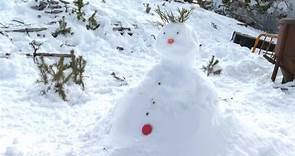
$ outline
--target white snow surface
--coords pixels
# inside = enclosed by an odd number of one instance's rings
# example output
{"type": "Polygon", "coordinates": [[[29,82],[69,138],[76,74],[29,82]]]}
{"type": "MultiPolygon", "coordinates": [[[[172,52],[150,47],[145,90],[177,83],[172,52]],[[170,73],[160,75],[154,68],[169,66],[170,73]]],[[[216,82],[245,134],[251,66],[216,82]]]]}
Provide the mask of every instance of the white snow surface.
{"type": "MultiPolygon", "coordinates": [[[[48,27],[47,31],[38,33],[3,33],[9,36],[0,34],[0,54],[11,53],[10,59],[0,58],[0,155],[11,156],[27,156],[64,155],[71,156],[82,155],[109,156],[116,146],[109,143],[108,139],[111,130],[116,108],[119,109],[120,99],[125,96],[131,88],[135,88],[149,77],[148,73],[160,63],[160,56],[155,49],[155,37],[160,33],[159,16],[145,13],[143,3],[149,3],[153,8],[165,2],[154,0],[145,1],[125,0],[112,0],[105,3],[95,0],[89,0],[90,4],[85,8],[88,16],[95,10],[99,11],[97,18],[101,25],[96,31],[87,30],[84,23],[77,21],[76,17],[65,14],[66,19],[74,34],[66,37],[60,36],[53,38],[50,33],[57,29],[57,24],[48,24],[49,22],[59,20],[61,16],[50,15],[29,8],[35,1],[11,0],[7,1],[1,0],[0,5],[0,23],[13,28],[19,28],[23,25],[12,20],[22,20],[28,27],[48,27]],[[69,101],[64,102],[54,93],[45,96],[40,94],[41,86],[35,82],[38,78],[38,70],[32,59],[21,54],[33,52],[29,44],[33,39],[42,42],[41,51],[67,53],[72,49],[87,60],[85,78],[86,90],[82,91],[78,86],[68,86],[69,101]],[[133,35],[123,34],[112,30],[113,24],[120,22],[124,27],[130,27],[133,35]],[[118,76],[126,78],[127,83],[116,80],[110,75],[114,71],[118,76]],[[122,51],[116,49],[117,46],[124,47],[122,51]],[[40,19],[37,15],[41,15],[40,19]]],[[[261,32],[238,25],[238,21],[192,6],[195,8],[187,23],[197,35],[196,36],[199,43],[199,58],[195,60],[194,68],[199,74],[201,66],[206,64],[213,54],[219,59],[223,70],[220,76],[205,77],[206,81],[212,81],[215,86],[218,98],[219,131],[226,130],[225,136],[230,136],[223,146],[225,151],[220,155],[233,156],[295,156],[295,109],[294,88],[283,91],[273,86],[278,86],[281,76],[279,76],[276,83],[272,83],[270,79],[273,66],[261,56],[251,53],[249,49],[236,45],[230,41],[233,31],[238,31],[255,36],[261,32]],[[217,29],[211,26],[216,23],[217,29]]],[[[168,9],[175,9],[179,7],[192,7],[191,5],[172,2],[162,6],[168,9]]],[[[141,149],[139,155],[144,156],[154,155],[147,149],[141,149]]],[[[169,80],[178,80],[181,73],[176,73],[174,78],[169,80]]],[[[130,150],[120,151],[128,155],[130,150]]],[[[132,147],[132,149],[139,149],[141,145],[132,147]]],[[[191,123],[198,119],[191,119],[191,123]]],[[[0,31],[4,29],[1,24],[0,31]]],[[[187,99],[193,99],[193,95],[187,99]]],[[[180,119],[175,117],[176,122],[180,119]]]]}
{"type": "Polygon", "coordinates": [[[186,68],[182,66],[164,63],[160,63],[149,72],[146,77],[140,85],[130,91],[118,101],[118,108],[115,109],[114,113],[109,144],[114,145],[115,151],[113,155],[140,155],[143,150],[151,152],[149,155],[212,155],[218,148],[212,149],[211,146],[219,147],[223,140],[221,134],[218,139],[218,133],[214,132],[215,128],[213,123],[216,105],[216,96],[215,91],[210,83],[205,81],[203,77],[190,68],[186,68]],[[154,127],[151,134],[145,137],[141,132],[141,128],[146,124],[150,124],[154,127]],[[138,146],[134,150],[134,145],[138,146]],[[122,154],[122,150],[126,152],[122,154]]]}
{"type": "Polygon", "coordinates": [[[199,53],[198,48],[198,43],[196,35],[186,24],[174,23],[170,23],[164,26],[156,39],[157,40],[156,45],[155,43],[157,51],[161,57],[162,63],[162,65],[164,60],[165,64],[171,64],[169,63],[177,64],[184,67],[190,68],[194,66],[195,64],[196,59],[196,55],[199,53]],[[170,40],[173,43],[169,43],[170,40]]]}
{"type": "Polygon", "coordinates": [[[196,46],[192,33],[185,24],[170,23],[164,26],[157,38],[156,45],[157,52],[161,55],[161,62],[150,70],[144,79],[137,87],[133,88],[122,97],[122,100],[118,100],[117,107],[114,112],[109,143],[114,149],[111,156],[138,155],[142,155],[143,151],[148,155],[169,155],[178,156],[203,155],[212,156],[221,154],[224,148],[225,140],[223,136],[221,127],[217,127],[213,121],[219,118],[216,112],[217,98],[213,85],[193,68],[196,58],[194,54],[198,52],[196,46]],[[147,131],[144,125],[151,125],[151,131],[147,131]]]}

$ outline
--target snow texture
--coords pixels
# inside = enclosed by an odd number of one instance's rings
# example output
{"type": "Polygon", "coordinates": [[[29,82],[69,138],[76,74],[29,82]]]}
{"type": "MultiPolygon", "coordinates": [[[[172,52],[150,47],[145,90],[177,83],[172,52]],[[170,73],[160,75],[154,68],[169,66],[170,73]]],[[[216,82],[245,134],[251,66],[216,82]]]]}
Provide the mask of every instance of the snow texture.
{"type": "MultiPolygon", "coordinates": [[[[221,75],[208,77],[213,82],[218,93],[216,111],[213,122],[217,129],[227,136],[223,156],[295,156],[295,146],[295,98],[295,89],[290,87],[283,91],[278,88],[282,76],[280,74],[274,84],[270,79],[273,66],[260,55],[252,54],[250,50],[235,44],[230,41],[233,30],[255,36],[261,32],[252,28],[238,25],[238,21],[214,13],[186,3],[167,2],[163,5],[164,1],[152,0],[137,1],[133,0],[108,0],[104,3],[96,0],[89,0],[90,4],[85,7],[85,11],[89,17],[97,9],[97,18],[101,25],[96,31],[87,30],[84,23],[77,21],[75,16],[64,13],[57,15],[51,15],[29,8],[36,2],[33,0],[28,2],[21,0],[0,0],[0,23],[14,29],[25,27],[47,27],[49,30],[37,33],[8,33],[0,34],[0,57],[7,53],[11,53],[10,59],[0,58],[0,155],[47,156],[78,156],[82,155],[93,156],[108,156],[114,151],[129,153],[130,149],[142,156],[160,155],[152,154],[160,152],[156,144],[150,148],[142,149],[144,139],[150,142],[154,142],[158,130],[157,125],[161,126],[166,130],[173,122],[161,125],[161,120],[156,120],[158,116],[166,120],[178,122],[187,116],[180,112],[188,111],[187,117],[195,110],[201,111],[205,109],[182,102],[187,98],[194,102],[194,97],[204,93],[197,92],[192,98],[187,94],[180,94],[174,97],[164,98],[159,98],[157,93],[143,88],[143,82],[150,83],[149,89],[157,87],[165,94],[172,94],[171,86],[178,86],[179,90],[191,89],[198,80],[191,77],[203,79],[199,71],[214,54],[223,70],[221,75]],[[154,10],[158,5],[175,11],[177,7],[195,8],[186,24],[197,34],[199,58],[195,60],[192,69],[175,66],[160,67],[162,56],[155,51],[155,35],[160,33],[159,19],[152,10],[150,14],[145,13],[143,3],[149,3],[154,10]],[[31,57],[24,56],[25,53],[31,53],[32,49],[29,44],[33,39],[43,43],[39,52],[54,52],[67,53],[72,49],[87,60],[85,75],[85,91],[77,90],[77,86],[69,86],[70,101],[64,102],[54,93],[45,96],[40,94],[41,87],[35,82],[38,78],[38,70],[31,57]],[[138,104],[150,104],[150,98],[155,98],[157,107],[149,107],[150,115],[154,130],[150,136],[137,140],[142,143],[131,146],[125,145],[119,146],[121,142],[110,144],[112,124],[115,115],[114,111],[120,109],[120,105],[127,99],[139,94],[129,88],[137,88],[144,93],[149,92],[146,101],[138,101],[138,104]],[[60,20],[63,15],[75,35],[52,37],[51,33],[55,31],[59,24],[48,24],[60,20]],[[130,28],[133,36],[112,30],[115,23],[130,28]],[[167,107],[161,103],[169,103],[176,98],[181,105],[167,107]],[[111,76],[112,71],[116,73],[119,77],[126,78],[125,82],[120,81],[111,76]],[[158,109],[176,113],[165,116],[160,115],[158,109]],[[173,67],[183,68],[178,70],[166,70],[173,67]],[[183,79],[187,79],[186,86],[181,85],[183,79]],[[25,25],[18,23],[12,20],[24,21],[25,25]],[[124,47],[123,51],[117,50],[117,46],[124,47]],[[156,85],[158,81],[163,81],[160,86],[156,85]],[[181,114],[181,118],[176,119],[177,115],[181,114]],[[216,28],[212,27],[212,23],[216,24],[216,28]]],[[[197,129],[203,124],[201,120],[192,120],[180,124],[192,128],[193,124],[187,124],[195,121],[197,129]]],[[[179,127],[174,125],[175,129],[162,136],[171,140],[177,139],[169,137],[177,130],[183,130],[179,127]]],[[[133,138],[140,134],[140,128],[136,133],[132,133],[133,138]]],[[[163,139],[160,143],[174,146],[163,139]]],[[[134,121],[139,122],[142,118],[135,118],[134,121]]],[[[188,138],[187,143],[195,141],[188,138]]],[[[1,24],[0,31],[5,30],[1,24]]],[[[214,151],[216,147],[209,146],[214,151]]]]}
{"type": "Polygon", "coordinates": [[[192,67],[195,59],[196,45],[192,36],[193,32],[188,29],[184,24],[169,24],[163,28],[157,39],[157,50],[163,60],[148,73],[146,78],[140,83],[138,87],[131,89],[122,100],[118,102],[118,107],[114,114],[114,122],[112,126],[111,139],[112,144],[118,144],[114,153],[112,156],[139,155],[145,149],[153,155],[189,156],[198,155],[214,156],[222,153],[221,149],[225,142],[215,126],[214,120],[217,101],[217,97],[213,85],[192,67]],[[146,136],[140,132],[144,124],[151,124],[154,129],[150,135],[146,136]],[[172,44],[167,42],[171,39],[175,40],[172,44]]]}
{"type": "Polygon", "coordinates": [[[187,26],[185,24],[181,23],[172,23],[167,25],[161,30],[161,31],[157,38],[156,46],[157,50],[161,57],[162,61],[167,61],[167,63],[161,63],[164,64],[179,64],[179,66],[185,66],[189,68],[194,66],[195,63],[198,44],[197,46],[197,38],[193,31],[187,26]],[[169,44],[169,40],[172,40],[173,43],[169,44]]]}

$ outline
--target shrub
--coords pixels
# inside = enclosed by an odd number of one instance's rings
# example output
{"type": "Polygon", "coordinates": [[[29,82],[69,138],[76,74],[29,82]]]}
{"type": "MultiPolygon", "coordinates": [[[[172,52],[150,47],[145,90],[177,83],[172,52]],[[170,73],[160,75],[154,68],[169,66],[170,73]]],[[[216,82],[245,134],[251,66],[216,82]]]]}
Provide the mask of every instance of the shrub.
{"type": "Polygon", "coordinates": [[[203,70],[206,74],[208,76],[211,74],[215,75],[219,75],[221,73],[222,69],[218,66],[219,60],[215,59],[215,56],[212,56],[212,57],[209,61],[207,65],[202,67],[203,70]]]}
{"type": "Polygon", "coordinates": [[[43,83],[46,87],[46,89],[42,91],[45,95],[48,91],[52,90],[58,94],[64,101],[67,101],[67,96],[65,90],[65,85],[73,83],[78,85],[81,86],[82,90],[86,89],[85,88],[83,80],[83,74],[85,70],[86,63],[86,59],[85,61],[82,56],[77,57],[74,55],[74,51],[71,51],[71,54],[59,54],[37,53],[36,56],[36,63],[40,73],[40,79],[36,81],[39,83],[43,83]],[[52,64],[47,64],[45,60],[46,57],[53,57],[57,58],[57,62],[56,62],[52,64]]]}
{"type": "Polygon", "coordinates": [[[67,22],[65,22],[65,18],[64,15],[60,21],[58,21],[59,25],[59,29],[58,27],[55,32],[52,33],[52,36],[55,37],[56,37],[61,34],[63,35],[70,34],[72,35],[74,33],[71,31],[71,27],[67,27],[67,22]]]}
{"type": "Polygon", "coordinates": [[[72,12],[75,13],[76,13],[77,18],[78,20],[82,20],[84,22],[86,21],[85,17],[83,16],[85,16],[85,12],[83,10],[84,6],[88,5],[88,3],[84,3],[84,1],[82,0],[76,0],[73,2],[76,7],[77,8],[74,8],[72,12]]]}
{"type": "Polygon", "coordinates": [[[90,30],[88,29],[95,30],[101,25],[99,24],[98,23],[95,17],[95,16],[97,12],[96,10],[88,19],[87,22],[88,20],[88,24],[86,26],[87,29],[90,30]]]}

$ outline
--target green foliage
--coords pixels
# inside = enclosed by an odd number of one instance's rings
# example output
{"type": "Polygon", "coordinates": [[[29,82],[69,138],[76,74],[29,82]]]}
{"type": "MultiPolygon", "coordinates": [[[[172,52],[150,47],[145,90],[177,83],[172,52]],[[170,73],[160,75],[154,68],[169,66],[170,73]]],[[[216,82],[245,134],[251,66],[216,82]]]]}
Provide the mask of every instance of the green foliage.
{"type": "Polygon", "coordinates": [[[80,86],[84,90],[85,88],[83,80],[83,74],[85,70],[86,62],[82,57],[82,56],[77,57],[77,59],[72,50],[71,54],[70,54],[58,55],[57,58],[59,58],[58,61],[52,64],[47,64],[45,61],[45,56],[41,55],[36,58],[37,62],[37,66],[39,70],[40,74],[40,79],[36,82],[41,83],[42,83],[47,87],[43,92],[45,95],[49,90],[53,90],[65,101],[67,101],[67,96],[65,90],[65,85],[67,84],[71,84],[72,82],[80,86]],[[64,60],[68,57],[68,61],[64,60]]]}
{"type": "Polygon", "coordinates": [[[84,1],[82,0],[76,0],[73,2],[76,7],[73,11],[75,14],[76,12],[76,14],[78,20],[82,20],[84,22],[86,21],[85,17],[83,16],[85,16],[85,12],[83,11],[83,7],[87,5],[88,5],[88,3],[84,3],[84,1]]]}
{"type": "Polygon", "coordinates": [[[84,60],[82,56],[80,56],[76,58],[75,55],[72,55],[71,59],[71,63],[70,63],[71,65],[73,77],[73,79],[72,79],[74,83],[81,86],[84,91],[85,87],[83,80],[83,74],[85,71],[86,64],[86,60],[84,60]]]}
{"type": "MultiPolygon", "coordinates": [[[[85,4],[83,0],[76,0],[73,2],[76,8],[73,9],[72,13],[75,13],[77,17],[78,20],[80,21],[87,22],[86,26],[87,30],[96,30],[100,25],[97,21],[95,17],[97,12],[96,10],[89,18],[84,17],[86,16],[86,13],[82,10],[84,10],[83,8],[90,3],[86,2],[88,3],[86,3],[85,4]]],[[[105,3],[105,1],[101,1],[104,3],[105,3]]]]}
{"type": "Polygon", "coordinates": [[[251,5],[251,0],[245,0],[244,2],[240,1],[224,0],[222,0],[223,4],[231,11],[238,8],[234,8],[238,6],[236,5],[239,4],[238,7],[241,7],[246,9],[251,12],[253,11],[257,11],[261,13],[267,13],[267,10],[272,6],[274,2],[273,0],[271,1],[260,1],[256,0],[256,4],[255,5],[251,5]]]}
{"type": "Polygon", "coordinates": [[[231,5],[229,4],[233,1],[229,0],[222,0],[222,3],[225,5],[231,5]]]}
{"type": "Polygon", "coordinates": [[[268,3],[264,5],[257,3],[259,4],[254,5],[254,8],[251,9],[254,10],[254,9],[261,13],[267,13],[267,11],[271,6],[273,4],[269,3],[268,3]]]}
{"type": "Polygon", "coordinates": [[[65,22],[65,18],[64,15],[60,21],[58,21],[59,25],[59,29],[58,27],[55,32],[52,33],[52,36],[55,37],[56,37],[61,34],[64,35],[69,34],[73,34],[73,32],[71,32],[71,27],[67,27],[67,22],[65,22]]]}
{"type": "Polygon", "coordinates": [[[250,3],[252,1],[250,0],[245,0],[245,3],[250,3]]]}
{"type": "Polygon", "coordinates": [[[49,82],[49,79],[47,73],[49,73],[50,69],[49,71],[49,65],[46,64],[44,60],[44,57],[40,57],[38,60],[37,66],[40,72],[41,80],[36,81],[39,82],[41,82],[45,84],[46,86],[49,82]]]}
{"type": "Polygon", "coordinates": [[[219,60],[215,59],[215,56],[212,56],[212,57],[209,61],[207,65],[202,67],[203,71],[206,72],[207,76],[209,76],[211,74],[215,75],[219,75],[220,74],[222,70],[220,69],[215,70],[217,69],[215,69],[217,65],[219,62],[219,60]]]}
{"type": "Polygon", "coordinates": [[[179,15],[175,15],[172,11],[168,12],[167,10],[162,11],[159,6],[158,7],[155,11],[160,17],[163,22],[166,23],[184,23],[187,19],[188,21],[189,16],[192,12],[192,9],[188,9],[190,10],[184,8],[180,9],[178,7],[178,11],[177,9],[179,15]]]}
{"type": "Polygon", "coordinates": [[[87,22],[88,20],[88,24],[86,26],[87,29],[90,30],[88,29],[95,30],[101,25],[99,24],[98,23],[95,17],[95,16],[97,12],[96,10],[88,19],[87,22]]]}
{"type": "Polygon", "coordinates": [[[198,3],[200,7],[206,9],[212,9],[213,2],[210,0],[197,0],[197,5],[198,3]]]}
{"type": "Polygon", "coordinates": [[[280,19],[288,16],[288,11],[292,11],[292,8],[288,8],[288,0],[251,0],[238,1],[228,0],[222,0],[223,4],[214,9],[216,10],[215,11],[223,15],[229,16],[238,20],[242,22],[247,26],[248,25],[261,30],[271,33],[277,33],[278,29],[277,25],[278,25],[280,19]],[[284,3],[285,3],[287,8],[286,9],[282,9],[277,5],[284,3]]]}

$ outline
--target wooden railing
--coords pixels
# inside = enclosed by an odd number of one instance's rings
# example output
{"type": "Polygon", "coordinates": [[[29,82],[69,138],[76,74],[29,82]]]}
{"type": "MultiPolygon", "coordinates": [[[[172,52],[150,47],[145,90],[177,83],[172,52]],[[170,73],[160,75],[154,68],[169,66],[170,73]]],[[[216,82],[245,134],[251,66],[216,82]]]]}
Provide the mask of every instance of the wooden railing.
{"type": "Polygon", "coordinates": [[[275,81],[278,71],[279,67],[277,64],[276,59],[275,51],[275,47],[271,48],[272,45],[275,44],[275,46],[278,39],[278,35],[276,34],[272,34],[262,33],[257,37],[253,48],[252,51],[254,54],[259,48],[258,53],[259,54],[261,54],[261,52],[263,53],[263,57],[268,61],[273,64],[275,64],[275,66],[271,77],[272,81],[275,81]],[[261,42],[262,40],[262,44],[261,42]]]}
{"type": "Polygon", "coordinates": [[[272,48],[273,44],[274,43],[275,43],[278,38],[278,35],[277,34],[273,34],[263,33],[259,35],[256,39],[254,46],[252,50],[253,53],[255,53],[257,49],[259,49],[258,54],[260,54],[264,49],[263,53],[269,55],[274,55],[274,48],[272,48]],[[262,40],[262,44],[261,42],[262,40]]]}

